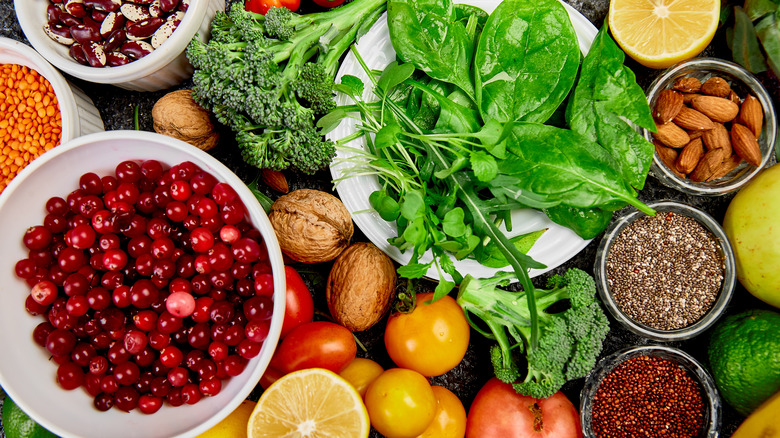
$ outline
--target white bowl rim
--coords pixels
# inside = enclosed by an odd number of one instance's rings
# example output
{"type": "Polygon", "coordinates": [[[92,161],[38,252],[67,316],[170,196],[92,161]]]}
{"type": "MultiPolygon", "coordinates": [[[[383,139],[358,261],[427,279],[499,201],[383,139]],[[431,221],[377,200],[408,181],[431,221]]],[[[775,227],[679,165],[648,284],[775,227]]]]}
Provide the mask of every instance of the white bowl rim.
{"type": "MultiPolygon", "coordinates": [[[[53,44],[59,44],[53,41],[45,34],[37,21],[30,19],[29,14],[17,14],[17,18],[25,35],[35,49],[51,63],[61,70],[86,81],[107,84],[112,84],[130,82],[150,75],[164,68],[182,54],[191,40],[198,31],[200,27],[212,0],[191,0],[185,15],[176,30],[163,44],[148,55],[140,59],[121,66],[109,67],[94,67],[82,65],[53,48],[53,44]]],[[[29,9],[42,0],[14,0],[14,10],[29,9]]],[[[43,18],[39,24],[45,23],[43,18]]]]}
{"type": "Polygon", "coordinates": [[[0,50],[5,49],[9,51],[15,52],[31,61],[29,67],[35,70],[42,76],[48,80],[57,98],[59,109],[61,116],[61,144],[78,136],[79,132],[77,103],[70,85],[62,74],[34,49],[24,43],[5,37],[0,36],[0,50]]]}
{"type": "MultiPolygon", "coordinates": [[[[252,192],[227,166],[206,152],[180,140],[153,132],[125,130],[116,130],[94,133],[79,137],[54,148],[29,164],[11,182],[0,195],[0,211],[17,187],[22,184],[26,176],[53,159],[73,149],[89,144],[114,140],[118,138],[162,144],[187,153],[207,162],[220,172],[242,199],[254,199],[252,192]]],[[[268,336],[263,348],[269,348],[272,353],[265,356],[260,355],[249,361],[259,360],[260,362],[253,370],[247,369],[244,373],[252,372],[247,381],[255,384],[244,386],[238,394],[203,423],[171,438],[194,437],[206,431],[226,417],[246,399],[256,386],[269,364],[280,337],[285,309],[286,281],[284,275],[274,275],[274,307],[271,325],[268,336]]],[[[18,395],[13,384],[7,381],[0,369],[0,385],[21,409],[37,422],[58,436],[69,437],[74,435],[50,422],[18,395]]],[[[254,224],[264,236],[269,232],[273,234],[273,228],[266,214],[258,202],[244,203],[254,220],[254,224]]],[[[278,242],[275,237],[271,239],[264,239],[274,273],[284,273],[283,257],[278,242]]],[[[51,385],[54,390],[58,389],[55,383],[51,385]]],[[[185,405],[176,409],[187,409],[185,405]]]]}

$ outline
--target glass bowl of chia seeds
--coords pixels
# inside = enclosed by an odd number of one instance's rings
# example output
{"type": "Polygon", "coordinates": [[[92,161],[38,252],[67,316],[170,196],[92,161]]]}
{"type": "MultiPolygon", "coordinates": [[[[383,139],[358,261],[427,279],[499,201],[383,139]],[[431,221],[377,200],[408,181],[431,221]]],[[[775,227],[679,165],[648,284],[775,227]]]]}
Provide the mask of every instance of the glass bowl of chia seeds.
{"type": "Polygon", "coordinates": [[[706,213],[694,207],[674,201],[665,200],[647,204],[657,212],[655,216],[648,216],[638,211],[633,211],[617,217],[606,231],[597,251],[594,268],[594,274],[601,299],[614,318],[633,333],[658,341],[677,341],[692,338],[712,326],[724,312],[731,298],[736,282],[734,253],[728,239],[718,222],[706,213]]]}
{"type": "Polygon", "coordinates": [[[696,359],[679,349],[663,346],[647,345],[626,348],[602,359],[588,376],[580,395],[580,415],[584,438],[654,436],[700,438],[713,438],[718,437],[722,419],[722,403],[712,378],[696,359]]]}

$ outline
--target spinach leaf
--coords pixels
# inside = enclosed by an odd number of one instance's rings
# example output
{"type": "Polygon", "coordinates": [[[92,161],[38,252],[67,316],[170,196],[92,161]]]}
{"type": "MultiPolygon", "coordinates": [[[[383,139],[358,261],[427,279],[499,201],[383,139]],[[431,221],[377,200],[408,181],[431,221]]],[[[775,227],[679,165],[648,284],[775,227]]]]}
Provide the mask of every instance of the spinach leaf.
{"type": "Polygon", "coordinates": [[[388,24],[390,37],[393,46],[400,59],[413,65],[433,78],[454,84],[460,88],[470,96],[474,96],[474,88],[470,75],[470,69],[473,53],[473,42],[462,23],[456,21],[452,0],[389,0],[388,5],[388,24]]]}
{"type": "Polygon", "coordinates": [[[737,6],[734,10],[735,21],[730,40],[730,44],[734,61],[740,64],[751,72],[756,73],[766,71],[767,67],[766,62],[760,48],[759,42],[752,21],[743,9],[737,6]]]}
{"type": "Polygon", "coordinates": [[[566,109],[566,119],[571,129],[598,143],[608,150],[615,162],[622,178],[638,189],[643,188],[655,148],[624,120],[629,120],[649,130],[655,130],[655,125],[644,92],[636,82],[635,74],[624,64],[625,54],[609,36],[606,22],[595,38],[591,47],[583,62],[578,82],[566,109]]]}
{"type": "Polygon", "coordinates": [[[573,131],[536,123],[515,122],[506,141],[507,158],[498,162],[499,173],[503,175],[500,186],[492,182],[490,189],[494,194],[508,197],[536,195],[547,202],[547,208],[560,204],[580,208],[590,208],[614,204],[616,200],[636,207],[647,214],[655,213],[635,198],[636,193],[629,184],[622,179],[609,152],[598,144],[573,131]]]}
{"type": "Polygon", "coordinates": [[[613,212],[599,207],[583,209],[560,205],[543,210],[544,213],[555,223],[573,230],[577,235],[584,239],[590,239],[594,238],[604,231],[609,224],[613,216],[613,212]]]}
{"type": "Polygon", "coordinates": [[[780,74],[780,8],[774,13],[768,15],[759,21],[755,26],[756,33],[763,46],[766,56],[768,66],[777,74],[780,74]]]}
{"type": "Polygon", "coordinates": [[[545,122],[566,97],[575,81],[580,61],[580,52],[576,35],[567,12],[561,3],[556,0],[504,0],[489,17],[482,32],[474,57],[474,70],[477,102],[484,120],[495,119],[501,122],[522,121],[545,122]]]}
{"type": "MultiPolygon", "coordinates": [[[[502,268],[510,265],[506,258],[496,245],[491,242],[487,244],[478,246],[474,251],[473,255],[476,261],[485,266],[493,268],[502,268]]],[[[522,253],[527,253],[535,243],[547,230],[543,229],[514,237],[508,240],[522,253]]]]}

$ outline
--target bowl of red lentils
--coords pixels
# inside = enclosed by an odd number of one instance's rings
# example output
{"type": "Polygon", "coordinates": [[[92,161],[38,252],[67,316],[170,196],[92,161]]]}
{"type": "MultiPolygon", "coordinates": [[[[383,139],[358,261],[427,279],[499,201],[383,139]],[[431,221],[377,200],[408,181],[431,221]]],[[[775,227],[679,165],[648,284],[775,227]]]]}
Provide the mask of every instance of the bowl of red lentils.
{"type": "Polygon", "coordinates": [[[210,33],[211,22],[217,10],[225,10],[225,0],[91,0],[80,1],[44,0],[14,0],[14,8],[22,30],[34,48],[52,64],[65,73],[86,81],[113,85],[133,91],[155,91],[173,87],[191,77],[193,70],[184,53],[187,46],[193,38],[206,39],[210,33]]]}
{"type": "Polygon", "coordinates": [[[34,159],[61,143],[82,135],[105,130],[99,113],[90,99],[80,90],[71,84],[55,69],[33,49],[23,43],[0,36],[0,169],[0,193],[21,170],[34,159]]]}
{"type": "Polygon", "coordinates": [[[648,345],[623,349],[599,361],[587,378],[580,397],[580,415],[584,438],[629,438],[640,437],[697,438],[713,438],[718,436],[722,417],[722,404],[713,379],[695,358],[679,349],[663,346],[648,345]]]}
{"type": "Polygon", "coordinates": [[[653,217],[634,210],[617,217],[608,228],[598,247],[594,267],[594,274],[601,299],[614,318],[631,332],[658,341],[677,341],[694,337],[711,327],[726,310],[736,284],[734,254],[729,241],[720,224],[704,211],[676,201],[657,201],[647,204],[657,212],[653,217]]]}

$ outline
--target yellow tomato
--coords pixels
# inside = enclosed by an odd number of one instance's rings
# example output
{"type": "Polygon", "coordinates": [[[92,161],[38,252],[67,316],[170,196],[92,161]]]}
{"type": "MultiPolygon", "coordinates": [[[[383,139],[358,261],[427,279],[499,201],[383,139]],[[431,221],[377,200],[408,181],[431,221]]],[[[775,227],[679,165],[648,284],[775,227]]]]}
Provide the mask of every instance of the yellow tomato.
{"type": "Polygon", "coordinates": [[[437,404],[435,395],[426,377],[415,371],[401,368],[392,368],[385,371],[368,386],[365,396],[365,403],[368,411],[371,424],[378,432],[388,438],[413,438],[423,433],[433,420],[437,404]]]}
{"type": "Polygon", "coordinates": [[[461,308],[452,297],[446,296],[430,304],[433,293],[422,293],[417,295],[417,304],[415,309],[409,314],[398,313],[390,316],[387,323],[384,340],[386,348],[392,360],[400,367],[414,370],[426,376],[437,376],[446,373],[461,362],[468,348],[470,332],[470,327],[461,308]]]}
{"type": "Polygon", "coordinates": [[[464,406],[458,397],[446,388],[438,385],[433,385],[432,389],[437,400],[437,406],[434,418],[428,428],[417,438],[463,438],[465,435],[467,416],[464,406]]]}
{"type": "Polygon", "coordinates": [[[374,361],[366,358],[355,358],[339,375],[348,381],[351,385],[355,387],[362,397],[365,397],[366,390],[370,383],[374,381],[384,370],[381,365],[374,361]]]}

